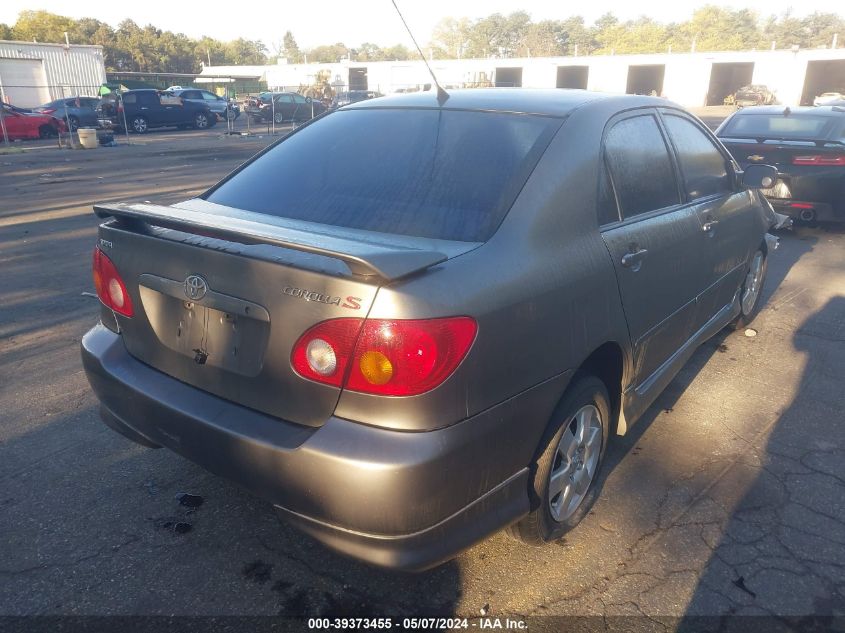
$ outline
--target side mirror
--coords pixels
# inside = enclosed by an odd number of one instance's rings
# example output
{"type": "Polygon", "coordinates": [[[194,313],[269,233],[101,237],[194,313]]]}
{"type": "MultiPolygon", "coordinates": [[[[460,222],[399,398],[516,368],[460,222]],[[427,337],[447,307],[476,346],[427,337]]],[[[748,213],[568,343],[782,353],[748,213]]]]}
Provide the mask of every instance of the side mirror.
{"type": "Polygon", "coordinates": [[[757,164],[753,165],[748,165],[741,175],[742,184],[746,187],[755,189],[772,187],[777,181],[777,177],[778,173],[776,168],[770,165],[757,164]]]}

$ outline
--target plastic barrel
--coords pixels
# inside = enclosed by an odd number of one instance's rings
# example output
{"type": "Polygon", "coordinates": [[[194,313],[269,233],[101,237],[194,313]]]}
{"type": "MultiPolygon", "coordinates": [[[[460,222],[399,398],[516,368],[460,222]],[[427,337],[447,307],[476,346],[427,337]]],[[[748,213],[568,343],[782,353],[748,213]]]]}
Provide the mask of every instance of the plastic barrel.
{"type": "Polygon", "coordinates": [[[97,130],[88,128],[80,128],[78,131],[79,141],[83,148],[88,149],[94,149],[98,147],[97,130]]]}

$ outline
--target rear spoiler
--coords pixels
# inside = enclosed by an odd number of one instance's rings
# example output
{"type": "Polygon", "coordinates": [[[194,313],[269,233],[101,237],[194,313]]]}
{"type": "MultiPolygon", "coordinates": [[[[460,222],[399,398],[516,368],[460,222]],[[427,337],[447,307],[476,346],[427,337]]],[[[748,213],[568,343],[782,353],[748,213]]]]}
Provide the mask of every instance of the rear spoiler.
{"type": "Polygon", "coordinates": [[[266,244],[329,257],[343,261],[354,275],[374,276],[386,281],[398,279],[440,263],[448,259],[447,255],[439,252],[320,233],[269,224],[245,218],[234,217],[175,207],[150,204],[136,204],[117,203],[94,205],[94,213],[101,219],[113,218],[139,221],[152,226],[183,231],[245,244],[266,244]]]}

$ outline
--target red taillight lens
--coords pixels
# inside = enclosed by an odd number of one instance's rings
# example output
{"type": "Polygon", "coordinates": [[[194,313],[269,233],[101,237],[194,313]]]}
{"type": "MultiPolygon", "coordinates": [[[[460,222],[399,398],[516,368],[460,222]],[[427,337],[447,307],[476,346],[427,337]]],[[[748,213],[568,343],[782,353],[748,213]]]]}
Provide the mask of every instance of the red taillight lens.
{"type": "Polygon", "coordinates": [[[124,316],[132,317],[134,313],[131,299],[124,283],[113,263],[99,248],[95,248],[93,256],[93,278],[97,294],[101,302],[107,307],[124,316]]]}
{"type": "Polygon", "coordinates": [[[830,155],[804,155],[793,157],[792,162],[794,165],[815,166],[845,166],[845,155],[840,155],[836,156],[830,155]]]}
{"type": "Polygon", "coordinates": [[[119,104],[117,107],[117,111],[118,113],[122,113],[124,110],[124,108],[122,104],[119,104]]]}
{"type": "Polygon", "coordinates": [[[453,373],[465,356],[475,338],[477,327],[476,321],[468,317],[421,320],[337,319],[323,322],[309,329],[295,344],[291,360],[294,369],[303,377],[355,391],[390,396],[408,396],[421,394],[438,386],[453,373]]]}

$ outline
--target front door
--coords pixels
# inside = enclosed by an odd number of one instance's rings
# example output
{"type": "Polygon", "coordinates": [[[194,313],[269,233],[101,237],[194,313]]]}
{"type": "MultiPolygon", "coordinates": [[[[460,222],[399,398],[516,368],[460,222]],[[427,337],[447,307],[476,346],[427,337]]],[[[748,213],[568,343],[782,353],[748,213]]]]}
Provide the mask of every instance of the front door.
{"type": "Polygon", "coordinates": [[[696,209],[683,203],[677,180],[675,164],[656,114],[652,109],[635,111],[612,123],[605,138],[604,156],[610,179],[610,189],[618,207],[618,220],[602,227],[602,235],[613,262],[634,352],[635,386],[646,382],[692,335],[698,293],[706,286],[705,256],[702,248],[701,227],[696,209]]]}
{"type": "Polygon", "coordinates": [[[752,209],[754,202],[751,193],[737,182],[732,162],[702,125],[678,110],[662,110],[661,115],[677,156],[685,198],[695,207],[701,227],[701,242],[707,258],[707,284],[699,297],[695,325],[696,330],[704,326],[720,311],[733,301],[745,273],[752,245],[748,241],[748,236],[756,234],[756,219],[752,209]]]}

